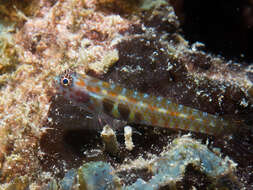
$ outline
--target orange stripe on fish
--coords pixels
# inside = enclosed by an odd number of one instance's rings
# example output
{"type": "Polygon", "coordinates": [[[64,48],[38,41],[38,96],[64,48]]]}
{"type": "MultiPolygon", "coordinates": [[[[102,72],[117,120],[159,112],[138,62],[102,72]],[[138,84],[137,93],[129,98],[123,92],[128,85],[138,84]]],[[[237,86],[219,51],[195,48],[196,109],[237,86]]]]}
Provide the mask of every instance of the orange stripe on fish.
{"type": "Polygon", "coordinates": [[[58,90],[64,97],[78,106],[88,109],[87,111],[95,113],[104,113],[116,118],[125,120],[131,122],[148,125],[162,127],[186,130],[214,135],[229,132],[235,127],[232,123],[220,117],[188,107],[174,103],[167,99],[162,97],[157,97],[144,93],[124,88],[116,84],[105,82],[87,75],[83,76],[69,70],[64,72],[61,76],[57,78],[58,90]]]}

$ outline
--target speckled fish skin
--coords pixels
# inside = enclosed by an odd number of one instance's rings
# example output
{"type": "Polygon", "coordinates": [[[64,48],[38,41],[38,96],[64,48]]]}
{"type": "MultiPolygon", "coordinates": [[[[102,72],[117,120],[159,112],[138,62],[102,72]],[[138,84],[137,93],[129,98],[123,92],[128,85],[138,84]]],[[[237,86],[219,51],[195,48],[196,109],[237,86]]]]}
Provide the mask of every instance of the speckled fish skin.
{"type": "Polygon", "coordinates": [[[88,111],[94,113],[105,113],[115,118],[125,120],[131,123],[144,124],[150,126],[155,126],[174,129],[178,129],[214,135],[218,135],[229,132],[233,129],[233,124],[227,120],[217,116],[178,104],[174,103],[167,99],[159,96],[159,97],[152,96],[148,94],[124,88],[118,85],[105,82],[87,75],[80,75],[67,69],[57,80],[58,92],[63,95],[65,99],[69,100],[76,105],[84,108],[88,111]]]}

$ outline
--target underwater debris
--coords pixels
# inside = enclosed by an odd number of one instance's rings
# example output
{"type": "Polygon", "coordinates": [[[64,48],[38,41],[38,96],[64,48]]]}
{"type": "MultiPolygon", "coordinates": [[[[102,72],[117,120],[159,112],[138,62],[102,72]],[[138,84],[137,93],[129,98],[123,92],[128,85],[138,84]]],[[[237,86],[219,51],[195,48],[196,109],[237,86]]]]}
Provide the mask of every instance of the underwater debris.
{"type": "Polygon", "coordinates": [[[167,150],[163,152],[160,156],[152,160],[145,160],[142,166],[133,164],[128,168],[122,167],[124,168],[113,169],[108,163],[99,161],[100,162],[90,162],[83,165],[77,170],[71,170],[65,174],[65,177],[61,180],[60,185],[64,184],[63,189],[69,188],[76,184],[80,185],[79,189],[85,189],[89,190],[96,189],[120,189],[125,190],[148,189],[157,190],[163,187],[168,186],[176,188],[178,182],[182,180],[185,174],[187,166],[191,165],[211,179],[210,187],[214,185],[225,188],[229,188],[228,184],[239,185],[233,173],[237,165],[228,158],[223,159],[218,156],[207,148],[207,146],[202,144],[186,135],[182,137],[174,140],[167,150]],[[137,171],[145,166],[151,173],[151,177],[150,180],[146,181],[139,177],[132,185],[124,185],[117,174],[121,170],[130,170],[134,168],[137,171]],[[76,178],[79,182],[74,182],[76,178]],[[231,180],[231,184],[227,182],[231,180]]]}
{"type": "Polygon", "coordinates": [[[101,137],[104,144],[104,147],[105,151],[113,155],[114,156],[116,156],[118,154],[119,150],[119,145],[117,141],[116,135],[112,128],[108,125],[107,125],[103,127],[103,131],[101,133],[101,137]]]}
{"type": "Polygon", "coordinates": [[[125,145],[126,149],[130,151],[133,150],[134,146],[132,139],[132,127],[128,126],[126,126],[124,127],[124,131],[125,145]]]}

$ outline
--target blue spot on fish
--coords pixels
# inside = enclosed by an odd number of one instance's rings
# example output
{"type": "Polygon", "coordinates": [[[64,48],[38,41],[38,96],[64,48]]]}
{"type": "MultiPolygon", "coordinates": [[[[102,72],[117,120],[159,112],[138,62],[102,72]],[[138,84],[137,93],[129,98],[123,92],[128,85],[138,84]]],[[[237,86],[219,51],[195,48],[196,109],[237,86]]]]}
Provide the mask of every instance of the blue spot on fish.
{"type": "Polygon", "coordinates": [[[178,106],[178,110],[181,111],[183,110],[184,106],[180,104],[178,106]]]}
{"type": "Polygon", "coordinates": [[[110,87],[112,90],[115,89],[116,85],[112,83],[111,82],[110,87]]]}
{"type": "Polygon", "coordinates": [[[143,98],[148,98],[149,96],[149,94],[144,93],[143,96],[143,98]]]}
{"type": "Polygon", "coordinates": [[[125,95],[126,95],[127,89],[125,88],[122,89],[122,94],[125,95]]]}
{"type": "Polygon", "coordinates": [[[138,94],[138,92],[136,91],[133,92],[133,97],[136,98],[137,98],[138,94]]]}
{"type": "Polygon", "coordinates": [[[207,112],[203,112],[203,116],[206,117],[208,116],[207,112]]]}
{"type": "Polygon", "coordinates": [[[162,99],[162,97],[158,96],[157,98],[158,99],[156,100],[160,102],[162,99]]]}

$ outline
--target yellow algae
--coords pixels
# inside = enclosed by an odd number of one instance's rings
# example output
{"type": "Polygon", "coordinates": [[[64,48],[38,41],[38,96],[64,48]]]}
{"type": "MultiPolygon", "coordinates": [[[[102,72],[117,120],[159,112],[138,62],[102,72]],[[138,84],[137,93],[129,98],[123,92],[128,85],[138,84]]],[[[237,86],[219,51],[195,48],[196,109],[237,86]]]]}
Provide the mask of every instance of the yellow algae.
{"type": "Polygon", "coordinates": [[[8,184],[6,185],[5,190],[25,190],[27,189],[29,185],[29,181],[27,177],[21,177],[17,178],[8,184]]]}
{"type": "MultiPolygon", "coordinates": [[[[2,88],[0,88],[0,152],[1,182],[6,183],[21,175],[28,176],[34,176],[30,182],[36,182],[42,174],[39,158],[44,153],[39,152],[39,140],[44,131],[42,128],[47,118],[51,103],[51,98],[54,97],[54,88],[53,79],[60,72],[70,67],[74,67],[83,72],[88,68],[98,73],[103,73],[118,60],[118,53],[115,47],[115,39],[119,40],[119,31],[127,30],[134,22],[116,15],[114,16],[104,12],[94,11],[94,4],[88,4],[83,1],[77,1],[65,0],[54,3],[43,1],[15,1],[14,4],[1,4],[2,15],[13,22],[15,27],[4,28],[1,31],[0,53],[5,56],[0,56],[0,86],[2,83],[2,88]],[[12,11],[7,11],[10,6],[12,11]],[[19,5],[26,2],[24,6],[19,5]],[[84,51],[86,55],[82,58],[84,51]]],[[[10,189],[16,186],[10,184],[10,189]]],[[[5,185],[0,185],[1,189],[5,185]]]]}
{"type": "Polygon", "coordinates": [[[14,47],[13,35],[10,33],[14,31],[14,30],[13,26],[5,26],[0,24],[0,89],[9,79],[8,75],[6,73],[12,72],[15,68],[17,63],[17,55],[16,50],[14,47]]]}
{"type": "Polygon", "coordinates": [[[107,52],[109,53],[105,55],[102,59],[103,60],[93,63],[89,64],[88,67],[90,69],[98,73],[104,73],[102,72],[106,73],[111,66],[118,61],[119,57],[118,52],[117,50],[112,50],[114,51],[107,52]]]}
{"type": "Polygon", "coordinates": [[[11,1],[5,1],[1,2],[0,9],[0,14],[1,18],[5,21],[9,21],[19,23],[24,21],[28,19],[28,16],[32,16],[33,15],[38,11],[39,7],[38,1],[34,0],[26,0],[24,1],[15,0],[11,1]]]}

